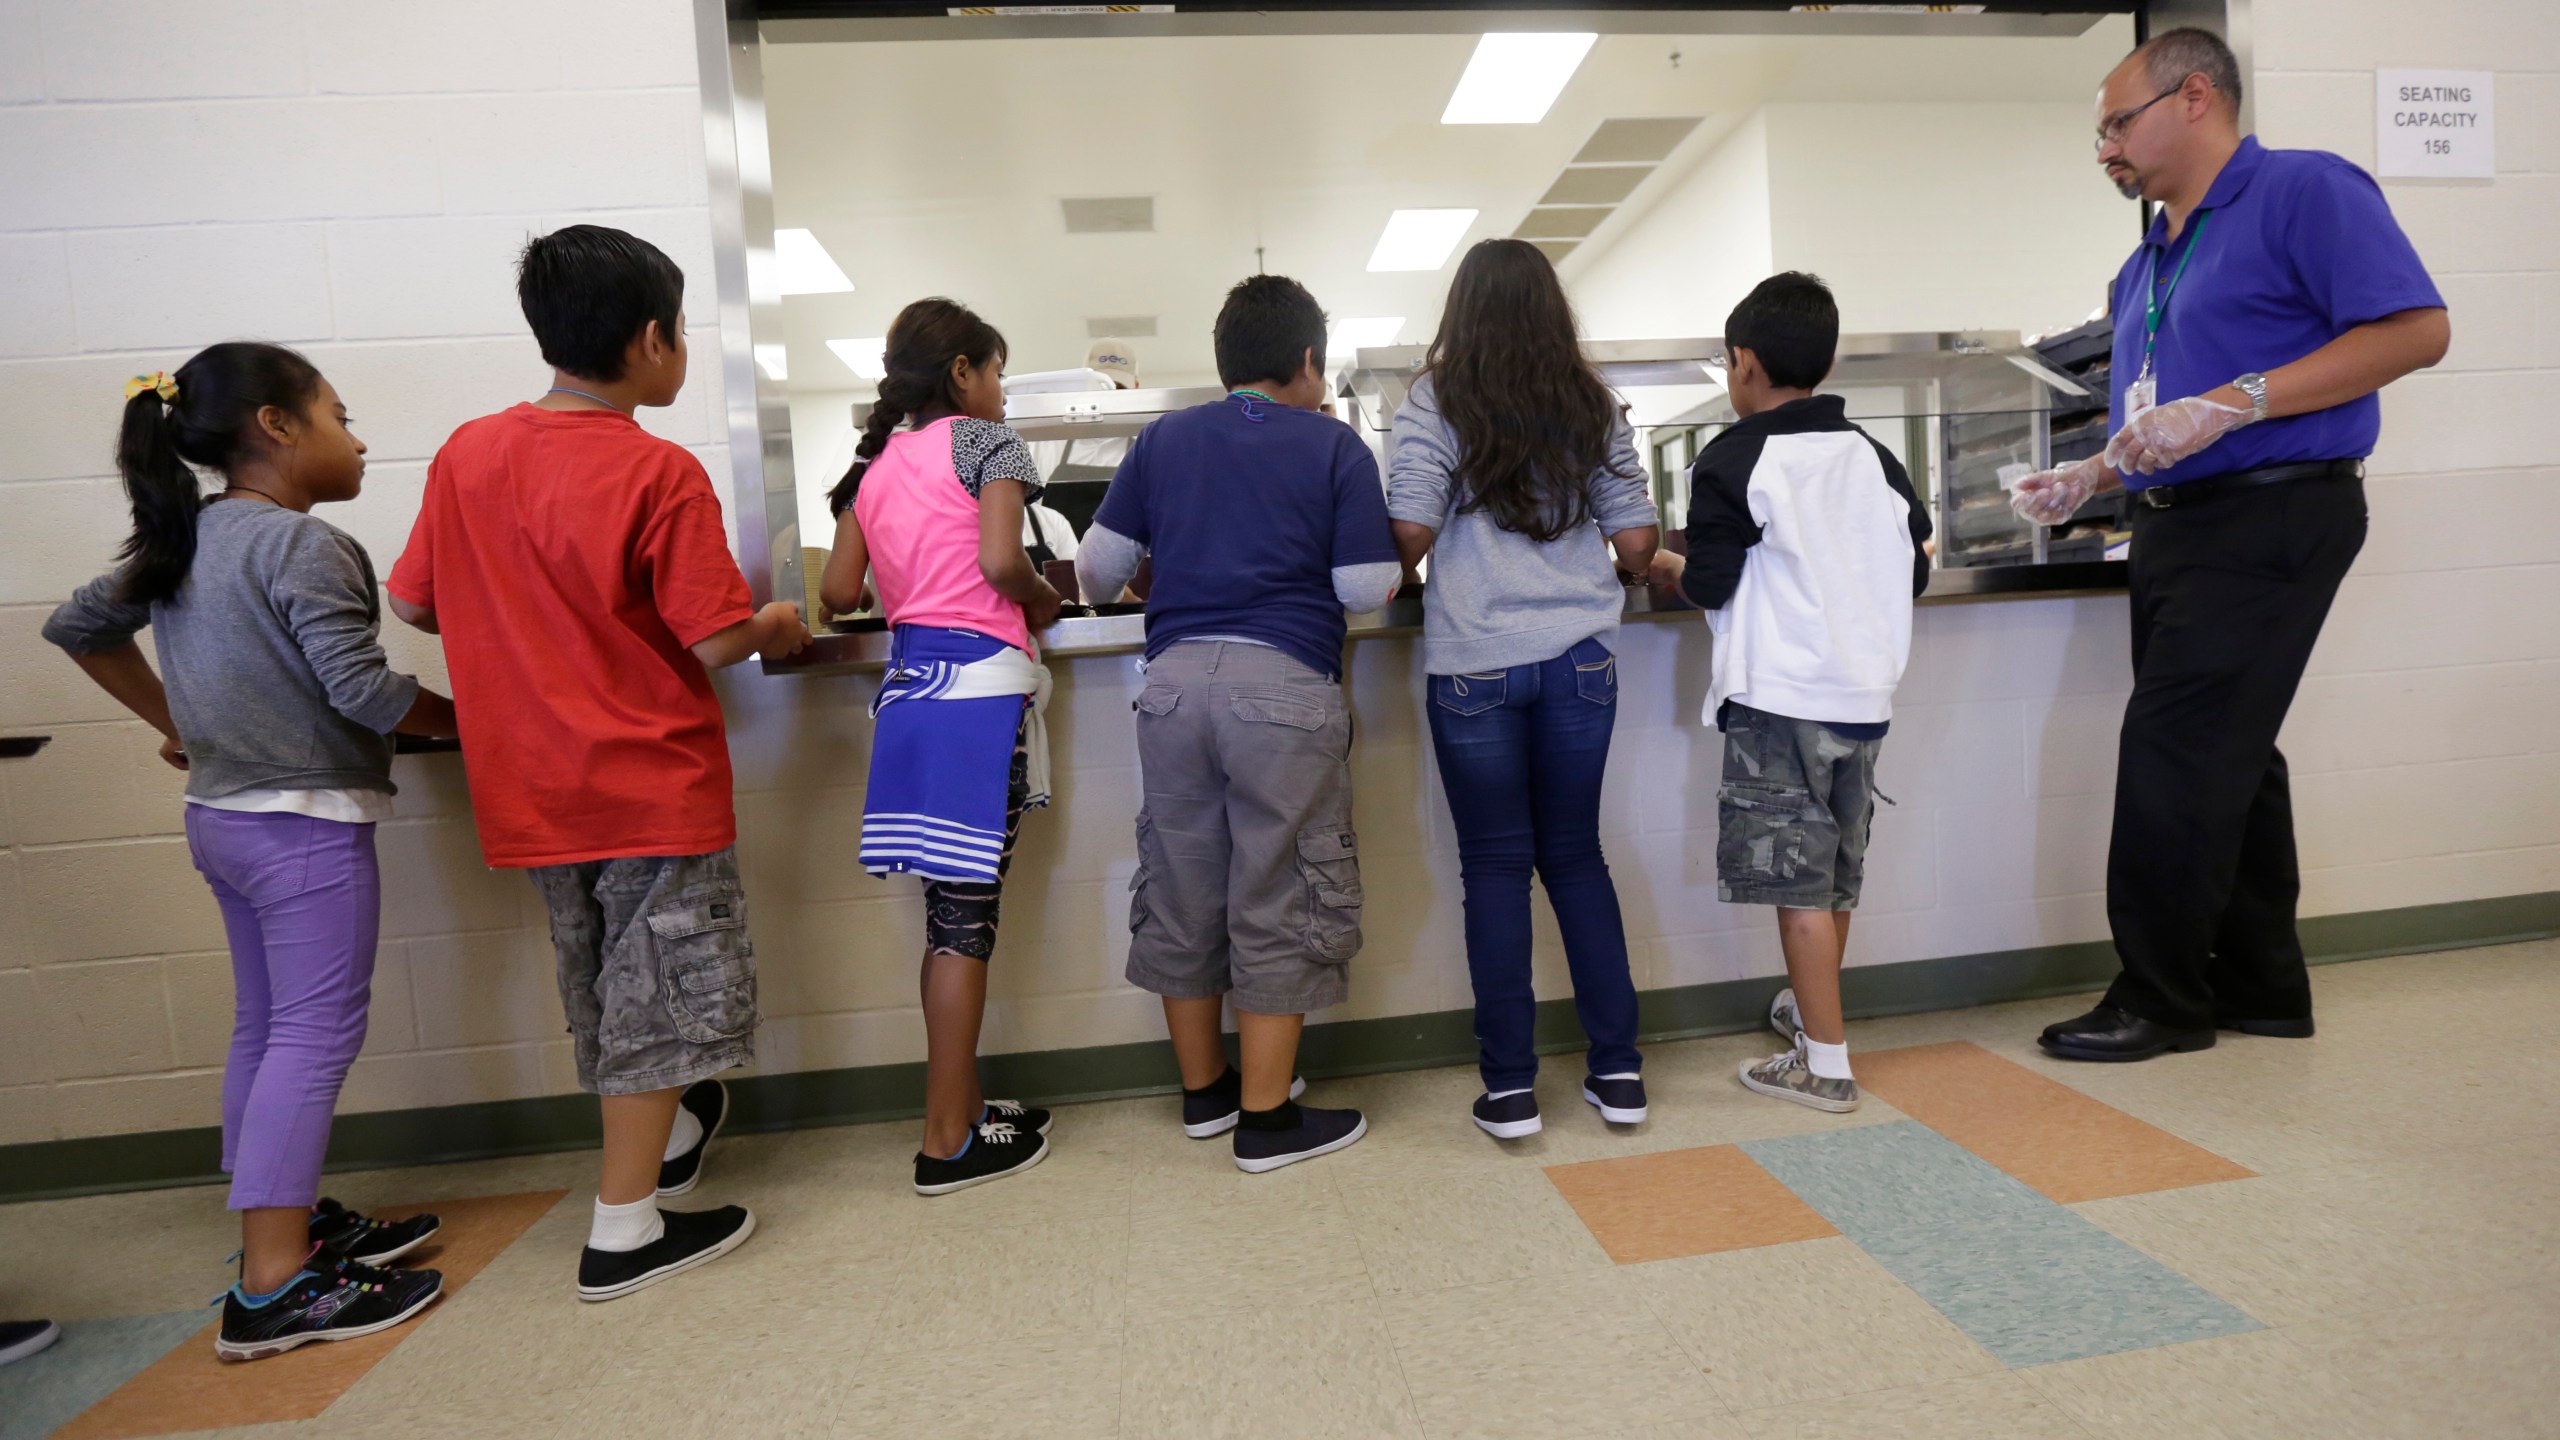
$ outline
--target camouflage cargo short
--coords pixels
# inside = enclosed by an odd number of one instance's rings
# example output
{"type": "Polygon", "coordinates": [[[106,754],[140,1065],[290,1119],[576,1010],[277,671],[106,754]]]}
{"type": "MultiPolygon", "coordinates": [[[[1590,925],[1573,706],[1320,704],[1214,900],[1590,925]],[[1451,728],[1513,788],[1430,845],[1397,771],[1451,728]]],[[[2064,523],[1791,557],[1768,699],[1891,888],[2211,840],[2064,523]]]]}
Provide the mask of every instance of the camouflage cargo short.
{"type": "Polygon", "coordinates": [[[1737,703],[1727,707],[1724,762],[1719,800],[1718,897],[1725,902],[1844,912],[1857,907],[1876,800],[1875,770],[1882,740],[1850,740],[1818,723],[1762,712],[1737,703]]]}

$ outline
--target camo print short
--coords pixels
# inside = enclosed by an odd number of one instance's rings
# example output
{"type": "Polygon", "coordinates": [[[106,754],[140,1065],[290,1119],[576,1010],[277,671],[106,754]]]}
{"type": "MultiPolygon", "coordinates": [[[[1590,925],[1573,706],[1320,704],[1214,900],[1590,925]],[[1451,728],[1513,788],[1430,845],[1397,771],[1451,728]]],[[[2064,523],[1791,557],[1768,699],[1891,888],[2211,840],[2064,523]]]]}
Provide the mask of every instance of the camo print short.
{"type": "Polygon", "coordinates": [[[1725,753],[1719,801],[1718,897],[1725,902],[1844,912],[1857,907],[1876,800],[1875,767],[1883,740],[1850,740],[1820,724],[1767,713],[1736,703],[1726,709],[1725,753]]]}

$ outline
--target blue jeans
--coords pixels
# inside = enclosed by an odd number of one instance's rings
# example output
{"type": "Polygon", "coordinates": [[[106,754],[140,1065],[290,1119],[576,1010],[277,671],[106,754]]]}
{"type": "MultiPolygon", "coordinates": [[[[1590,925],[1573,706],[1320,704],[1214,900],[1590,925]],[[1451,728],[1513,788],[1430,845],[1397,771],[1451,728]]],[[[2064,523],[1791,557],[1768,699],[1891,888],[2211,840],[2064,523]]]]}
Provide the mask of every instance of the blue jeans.
{"type": "Polygon", "coordinates": [[[1621,913],[1599,839],[1599,803],[1617,701],[1616,663],[1607,646],[1592,638],[1551,659],[1487,675],[1430,675],[1428,711],[1434,747],[1460,846],[1468,959],[1475,999],[1481,1075],[1489,1092],[1526,1088],[1537,1074],[1529,881],[1534,867],[1557,916],[1594,1075],[1638,1072],[1637,1007],[1621,913]]]}

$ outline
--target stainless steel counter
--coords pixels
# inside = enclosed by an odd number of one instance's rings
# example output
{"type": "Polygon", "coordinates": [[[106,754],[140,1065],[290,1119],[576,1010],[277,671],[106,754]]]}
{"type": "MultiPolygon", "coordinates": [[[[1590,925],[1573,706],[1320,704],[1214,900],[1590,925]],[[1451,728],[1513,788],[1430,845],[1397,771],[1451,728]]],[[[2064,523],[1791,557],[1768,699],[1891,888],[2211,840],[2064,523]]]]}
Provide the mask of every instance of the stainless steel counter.
{"type": "MultiPolygon", "coordinates": [[[[2119,560],[1933,571],[1922,605],[1951,604],[2096,593],[2121,593],[2126,587],[2126,563],[2119,560]]],[[[1040,636],[1044,658],[1136,653],[1144,649],[1145,625],[1142,605],[1117,605],[1062,618],[1040,636]]],[[[784,664],[765,663],[766,673],[823,675],[878,670],[887,658],[888,638],[884,621],[856,619],[819,634],[811,648],[784,664]]],[[[1407,587],[1381,611],[1348,617],[1349,640],[1418,634],[1423,622],[1422,585],[1407,587]]],[[[1628,588],[1625,616],[1629,621],[1669,619],[1697,614],[1695,607],[1675,597],[1661,601],[1645,588],[1628,588]]]]}

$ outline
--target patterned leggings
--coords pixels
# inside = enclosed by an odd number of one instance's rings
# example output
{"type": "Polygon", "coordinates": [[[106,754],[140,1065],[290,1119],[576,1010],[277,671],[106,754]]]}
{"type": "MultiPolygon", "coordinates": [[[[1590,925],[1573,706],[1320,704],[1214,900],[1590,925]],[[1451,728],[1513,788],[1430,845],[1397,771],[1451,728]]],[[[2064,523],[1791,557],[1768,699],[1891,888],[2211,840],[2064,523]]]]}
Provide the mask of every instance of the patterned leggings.
{"type": "Polygon", "coordinates": [[[992,882],[953,882],[926,880],[923,886],[926,909],[927,950],[968,956],[983,961],[991,960],[1000,916],[1003,877],[1009,867],[1028,793],[1025,729],[1018,729],[1008,782],[1005,840],[998,864],[999,880],[992,882]]]}

